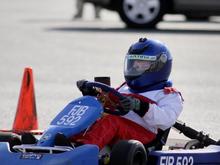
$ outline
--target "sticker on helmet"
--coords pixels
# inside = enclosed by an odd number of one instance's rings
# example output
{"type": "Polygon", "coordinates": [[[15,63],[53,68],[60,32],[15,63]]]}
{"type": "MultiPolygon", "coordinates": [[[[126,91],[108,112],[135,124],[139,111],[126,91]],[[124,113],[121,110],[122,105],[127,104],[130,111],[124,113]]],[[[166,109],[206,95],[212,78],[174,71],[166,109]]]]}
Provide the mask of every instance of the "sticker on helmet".
{"type": "Polygon", "coordinates": [[[127,55],[127,58],[131,60],[142,60],[155,61],[157,60],[157,57],[155,56],[148,56],[144,55],[130,54],[131,55],[127,55]]]}

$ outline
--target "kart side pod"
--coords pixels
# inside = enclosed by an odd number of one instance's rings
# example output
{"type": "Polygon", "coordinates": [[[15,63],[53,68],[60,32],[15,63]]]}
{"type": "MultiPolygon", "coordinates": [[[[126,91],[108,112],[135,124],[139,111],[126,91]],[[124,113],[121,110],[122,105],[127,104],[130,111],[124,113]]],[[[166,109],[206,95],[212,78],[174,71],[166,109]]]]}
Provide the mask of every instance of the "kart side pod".
{"type": "Polygon", "coordinates": [[[148,164],[159,165],[183,165],[188,164],[186,165],[203,164],[212,164],[212,165],[216,164],[220,164],[220,146],[215,145],[211,145],[207,147],[208,148],[189,150],[189,149],[174,150],[164,151],[154,151],[150,153],[149,158],[148,164]]]}
{"type": "Polygon", "coordinates": [[[13,165],[17,164],[22,165],[37,165],[41,164],[50,165],[64,165],[68,164],[87,165],[98,165],[98,158],[99,150],[97,146],[95,145],[83,145],[79,147],[73,149],[69,151],[54,154],[48,153],[44,153],[24,152],[11,152],[9,149],[8,143],[6,142],[1,142],[0,145],[0,152],[1,158],[0,156],[1,165],[13,165]]]}

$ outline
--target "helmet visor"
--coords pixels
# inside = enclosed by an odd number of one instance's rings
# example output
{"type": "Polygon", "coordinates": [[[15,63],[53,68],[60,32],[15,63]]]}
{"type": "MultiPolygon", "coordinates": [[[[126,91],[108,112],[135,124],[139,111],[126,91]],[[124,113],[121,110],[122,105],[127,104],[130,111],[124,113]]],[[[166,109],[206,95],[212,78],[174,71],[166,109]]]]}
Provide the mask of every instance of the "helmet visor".
{"type": "Polygon", "coordinates": [[[130,54],[126,55],[124,66],[124,75],[127,76],[132,76],[130,77],[136,76],[134,77],[142,75],[143,73],[150,72],[154,72],[158,71],[163,67],[167,60],[167,56],[164,54],[162,54],[158,56],[154,56],[140,55],[139,55],[130,54]]]}

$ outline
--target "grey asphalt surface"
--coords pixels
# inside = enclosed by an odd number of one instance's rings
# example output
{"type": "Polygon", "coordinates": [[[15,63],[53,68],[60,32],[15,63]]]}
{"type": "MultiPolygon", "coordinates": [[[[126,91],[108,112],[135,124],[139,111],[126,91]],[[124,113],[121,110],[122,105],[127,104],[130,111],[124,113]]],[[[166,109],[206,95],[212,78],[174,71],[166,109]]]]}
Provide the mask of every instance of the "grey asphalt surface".
{"type": "Polygon", "coordinates": [[[166,43],[170,49],[174,58],[174,62],[173,71],[171,76],[176,88],[180,90],[185,99],[184,110],[179,119],[193,127],[211,134],[216,139],[220,138],[220,89],[219,85],[220,79],[219,73],[220,69],[220,58],[219,54],[220,50],[220,17],[213,17],[210,22],[185,22],[183,16],[165,16],[165,21],[159,23],[156,30],[127,30],[116,13],[105,10],[101,13],[101,20],[94,20],[92,6],[87,3],[84,19],[72,21],[72,16],[75,11],[74,4],[75,2],[71,0],[22,0],[16,1],[0,0],[0,128],[11,128],[15,113],[23,74],[24,67],[32,66],[34,73],[36,101],[40,128],[43,129],[47,127],[50,121],[68,102],[80,96],[80,93],[75,86],[75,82],[80,79],[84,79],[93,80],[93,76],[111,76],[112,86],[117,87],[123,80],[123,59],[126,52],[131,43],[137,41],[139,37],[146,37],[160,40],[166,43]]]}

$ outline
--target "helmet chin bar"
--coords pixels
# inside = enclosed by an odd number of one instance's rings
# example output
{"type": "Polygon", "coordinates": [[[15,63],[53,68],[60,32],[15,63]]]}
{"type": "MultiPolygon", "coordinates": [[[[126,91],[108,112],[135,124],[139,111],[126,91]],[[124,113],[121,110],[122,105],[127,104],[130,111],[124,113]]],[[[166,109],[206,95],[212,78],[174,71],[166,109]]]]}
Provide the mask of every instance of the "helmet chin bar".
{"type": "Polygon", "coordinates": [[[162,84],[165,85],[167,82],[167,80],[163,80],[165,81],[162,81],[150,84],[140,87],[136,87],[131,84],[132,85],[130,85],[132,89],[136,90],[140,90],[145,89],[152,88],[162,84]]]}
{"type": "Polygon", "coordinates": [[[130,80],[131,81],[136,79],[142,75],[138,75],[140,76],[125,76],[125,77],[126,80],[130,80]]]}

